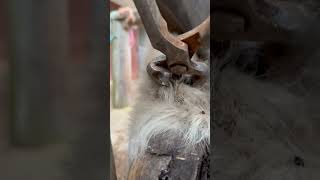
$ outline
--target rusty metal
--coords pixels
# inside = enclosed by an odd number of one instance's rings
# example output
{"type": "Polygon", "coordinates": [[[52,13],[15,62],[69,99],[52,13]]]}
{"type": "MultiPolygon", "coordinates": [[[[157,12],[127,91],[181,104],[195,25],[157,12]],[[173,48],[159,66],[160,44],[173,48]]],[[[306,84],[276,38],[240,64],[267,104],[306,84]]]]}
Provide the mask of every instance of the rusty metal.
{"type": "Polygon", "coordinates": [[[272,19],[275,16],[281,11],[269,1],[263,0],[217,0],[211,2],[212,6],[213,26],[211,37],[216,40],[234,40],[257,41],[283,41],[281,42],[289,41],[290,39],[291,32],[288,30],[275,23],[272,19]]]}
{"type": "Polygon", "coordinates": [[[149,63],[147,67],[147,71],[151,78],[156,82],[164,86],[169,86],[170,80],[172,77],[172,73],[168,70],[166,62],[166,57],[164,56],[159,56],[149,63]]]}
{"type": "Polygon", "coordinates": [[[195,28],[189,32],[183,34],[179,36],[175,36],[171,34],[168,30],[167,23],[161,15],[155,0],[134,0],[135,4],[150,40],[153,47],[161,52],[165,55],[165,59],[163,58],[159,58],[154,60],[148,65],[147,70],[151,77],[158,82],[164,85],[168,83],[165,82],[173,76],[171,75],[177,75],[190,74],[197,78],[201,78],[207,74],[209,69],[207,65],[201,62],[197,62],[191,61],[191,57],[196,51],[200,44],[201,40],[205,33],[208,33],[210,21],[210,16],[205,21],[195,28]]]}
{"type": "Polygon", "coordinates": [[[200,47],[201,43],[201,42],[206,35],[206,34],[210,33],[210,16],[208,16],[202,23],[193,29],[185,33],[178,36],[179,39],[184,42],[188,45],[189,54],[190,58],[197,50],[200,47]]]}

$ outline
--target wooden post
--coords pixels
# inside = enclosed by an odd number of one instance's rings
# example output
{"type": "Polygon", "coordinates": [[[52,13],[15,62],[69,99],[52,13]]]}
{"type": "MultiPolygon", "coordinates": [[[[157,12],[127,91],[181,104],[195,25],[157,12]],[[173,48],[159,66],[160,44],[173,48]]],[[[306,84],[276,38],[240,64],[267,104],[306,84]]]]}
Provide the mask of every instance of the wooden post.
{"type": "Polygon", "coordinates": [[[99,0],[78,0],[73,2],[75,6],[79,3],[83,4],[87,3],[85,14],[88,14],[88,21],[83,21],[81,26],[86,26],[87,32],[82,34],[86,37],[76,36],[74,37],[90,40],[84,42],[85,48],[84,49],[86,55],[81,63],[74,63],[70,70],[73,70],[71,81],[78,80],[71,88],[75,86],[77,88],[76,92],[72,93],[73,99],[72,103],[73,121],[75,123],[72,128],[75,133],[71,149],[70,166],[68,171],[69,177],[67,179],[83,180],[96,179],[109,180],[111,167],[110,162],[111,151],[110,150],[111,143],[108,137],[110,132],[108,119],[109,115],[107,107],[108,102],[106,97],[109,95],[109,89],[108,58],[107,54],[108,50],[108,39],[106,14],[108,8],[105,1],[99,0]]]}

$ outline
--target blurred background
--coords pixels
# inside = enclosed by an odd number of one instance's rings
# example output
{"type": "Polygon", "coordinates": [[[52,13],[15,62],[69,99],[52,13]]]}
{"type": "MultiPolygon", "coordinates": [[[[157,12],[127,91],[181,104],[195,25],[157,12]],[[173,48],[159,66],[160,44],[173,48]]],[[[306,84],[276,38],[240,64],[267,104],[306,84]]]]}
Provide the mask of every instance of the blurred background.
{"type": "Polygon", "coordinates": [[[139,16],[132,0],[111,0],[110,3],[110,106],[110,117],[111,137],[114,153],[118,180],[123,180],[127,179],[126,174],[128,167],[128,158],[127,154],[128,144],[128,128],[130,112],[135,102],[135,98],[137,95],[137,89],[139,80],[145,73],[146,64],[150,59],[149,57],[155,52],[152,48],[143,26],[140,21],[139,16]]]}
{"type": "MultiPolygon", "coordinates": [[[[146,68],[149,61],[161,54],[160,52],[152,48],[149,38],[140,19],[134,4],[132,0],[111,0],[110,3],[110,88],[110,101],[111,107],[110,116],[111,138],[114,154],[118,180],[127,180],[126,174],[128,170],[128,159],[127,155],[128,145],[128,127],[130,119],[130,114],[132,107],[135,103],[135,99],[139,94],[138,88],[139,82],[143,76],[147,76],[146,68]]],[[[207,6],[210,0],[156,0],[161,13],[167,22],[169,30],[178,34],[186,32],[199,24],[209,15],[210,7],[207,6]],[[200,9],[202,11],[194,11],[200,9]]]]}
{"type": "Polygon", "coordinates": [[[106,25],[108,21],[106,17],[109,4],[102,0],[45,0],[41,1],[33,0],[0,0],[0,179],[13,180],[24,179],[28,180],[97,179],[107,179],[107,162],[105,157],[109,152],[106,145],[109,131],[107,108],[107,104],[105,95],[109,93],[109,88],[105,89],[108,81],[108,49],[106,40],[108,35],[106,25]]]}

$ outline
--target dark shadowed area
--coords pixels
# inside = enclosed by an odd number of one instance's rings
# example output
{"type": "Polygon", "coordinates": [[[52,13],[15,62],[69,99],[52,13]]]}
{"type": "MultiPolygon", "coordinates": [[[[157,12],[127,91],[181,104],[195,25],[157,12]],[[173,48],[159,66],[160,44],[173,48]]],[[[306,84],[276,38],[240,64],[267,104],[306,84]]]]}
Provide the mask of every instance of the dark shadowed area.
{"type": "Polygon", "coordinates": [[[107,82],[108,76],[107,70],[108,66],[107,30],[106,20],[108,5],[102,0],[89,1],[85,0],[48,0],[42,1],[28,0],[24,1],[10,0],[0,0],[0,153],[0,179],[17,180],[22,179],[31,180],[84,179],[107,179],[109,170],[107,157],[109,153],[107,101],[106,96],[109,90],[107,82]]]}
{"type": "Polygon", "coordinates": [[[212,54],[211,79],[213,85],[211,91],[211,111],[213,115],[211,127],[211,131],[214,147],[211,156],[211,174],[214,179],[225,180],[241,179],[250,180],[279,180],[288,179],[295,180],[302,179],[315,180],[320,178],[320,147],[318,141],[320,136],[319,132],[320,82],[319,46],[320,40],[318,23],[320,19],[319,2],[315,0],[302,1],[294,0],[272,0],[264,2],[273,3],[280,9],[272,17],[273,22],[294,31],[294,35],[289,43],[233,41],[229,42],[221,42],[211,41],[211,47],[216,54],[212,54]]]}

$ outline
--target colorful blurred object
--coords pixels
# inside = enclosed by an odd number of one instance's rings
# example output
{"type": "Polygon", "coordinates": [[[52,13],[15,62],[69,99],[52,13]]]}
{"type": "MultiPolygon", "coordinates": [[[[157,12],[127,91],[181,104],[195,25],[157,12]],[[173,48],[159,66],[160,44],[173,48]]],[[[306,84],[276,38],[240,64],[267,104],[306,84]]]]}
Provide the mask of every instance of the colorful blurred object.
{"type": "Polygon", "coordinates": [[[132,104],[133,97],[133,93],[134,81],[138,80],[139,70],[139,50],[140,48],[138,43],[139,41],[139,35],[137,27],[134,23],[123,23],[129,19],[136,21],[132,16],[134,15],[133,10],[127,7],[124,7],[110,12],[110,51],[111,57],[110,59],[111,65],[110,69],[111,73],[111,94],[112,104],[113,108],[123,108],[128,106],[132,104]]]}

